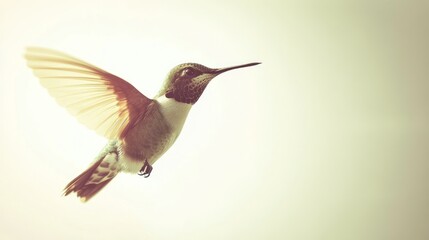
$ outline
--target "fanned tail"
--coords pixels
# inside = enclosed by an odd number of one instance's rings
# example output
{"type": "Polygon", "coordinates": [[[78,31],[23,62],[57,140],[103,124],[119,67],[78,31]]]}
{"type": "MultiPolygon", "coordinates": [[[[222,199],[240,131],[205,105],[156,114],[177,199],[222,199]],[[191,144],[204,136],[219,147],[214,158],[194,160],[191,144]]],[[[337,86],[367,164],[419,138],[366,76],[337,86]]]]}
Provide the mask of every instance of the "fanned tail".
{"type": "Polygon", "coordinates": [[[110,151],[113,149],[106,149],[100,156],[97,161],[93,163],[90,167],[74,179],[65,187],[64,191],[64,195],[66,196],[75,191],[81,201],[85,202],[92,198],[96,194],[114,178],[120,170],[118,162],[118,155],[116,150],[116,146],[111,145],[108,147],[115,147],[114,151],[110,151]]]}

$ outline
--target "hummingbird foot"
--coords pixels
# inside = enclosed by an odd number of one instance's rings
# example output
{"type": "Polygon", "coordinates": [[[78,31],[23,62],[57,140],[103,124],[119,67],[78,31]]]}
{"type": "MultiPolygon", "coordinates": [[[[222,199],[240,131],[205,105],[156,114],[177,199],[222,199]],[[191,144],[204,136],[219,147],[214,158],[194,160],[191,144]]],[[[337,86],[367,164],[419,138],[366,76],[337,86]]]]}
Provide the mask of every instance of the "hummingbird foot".
{"type": "Polygon", "coordinates": [[[145,162],[143,166],[140,170],[138,174],[140,176],[144,176],[145,178],[149,177],[153,168],[147,161],[146,159],[145,162]]]}

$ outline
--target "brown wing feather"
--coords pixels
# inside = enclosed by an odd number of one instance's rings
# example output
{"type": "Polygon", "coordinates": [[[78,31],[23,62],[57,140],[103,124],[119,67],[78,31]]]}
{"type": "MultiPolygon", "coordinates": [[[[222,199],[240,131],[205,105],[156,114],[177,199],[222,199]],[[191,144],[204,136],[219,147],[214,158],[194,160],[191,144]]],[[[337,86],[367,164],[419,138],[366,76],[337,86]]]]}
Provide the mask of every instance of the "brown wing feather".
{"type": "Polygon", "coordinates": [[[83,61],[60,52],[43,48],[29,47],[24,55],[28,62],[28,66],[32,68],[35,75],[39,78],[41,83],[57,101],[61,105],[74,115],[75,115],[80,122],[104,136],[110,139],[123,138],[129,130],[142,116],[146,110],[147,105],[153,101],[141,93],[134,87],[126,81],[114,75],[83,61]]]}

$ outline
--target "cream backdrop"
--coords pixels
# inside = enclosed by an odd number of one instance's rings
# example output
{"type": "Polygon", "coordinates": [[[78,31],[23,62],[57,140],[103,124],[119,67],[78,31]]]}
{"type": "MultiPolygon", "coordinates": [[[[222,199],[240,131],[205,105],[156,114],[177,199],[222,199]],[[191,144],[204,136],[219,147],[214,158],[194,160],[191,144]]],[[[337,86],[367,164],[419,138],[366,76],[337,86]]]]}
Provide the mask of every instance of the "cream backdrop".
{"type": "Polygon", "coordinates": [[[0,167],[0,239],[312,239],[429,239],[429,127],[428,5],[428,1],[228,1],[108,1],[0,0],[0,7],[0,167]],[[94,64],[127,80],[148,96],[155,95],[167,72],[178,63],[193,61],[212,67],[221,67],[257,61],[264,64],[230,72],[216,78],[192,110],[178,141],[155,165],[152,175],[147,179],[134,175],[121,174],[86,205],[74,197],[61,197],[61,191],[68,182],[85,169],[107,141],[81,125],[52,99],[27,67],[22,56],[26,46],[41,46],[63,51],[94,64]]]}

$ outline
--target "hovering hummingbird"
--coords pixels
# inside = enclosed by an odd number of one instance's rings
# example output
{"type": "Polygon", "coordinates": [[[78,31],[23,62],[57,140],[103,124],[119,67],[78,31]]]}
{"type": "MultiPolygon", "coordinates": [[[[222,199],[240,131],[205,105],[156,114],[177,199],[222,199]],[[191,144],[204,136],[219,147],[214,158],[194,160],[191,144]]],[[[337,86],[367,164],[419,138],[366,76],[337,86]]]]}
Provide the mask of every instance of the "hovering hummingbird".
{"type": "Polygon", "coordinates": [[[136,173],[147,178],[151,174],[152,166],[172,145],[179,135],[192,105],[196,103],[211,80],[220,74],[230,70],[257,65],[258,62],[224,68],[212,69],[196,63],[186,63],[178,65],[171,70],[157,95],[151,100],[126,81],[91,64],[57,51],[43,48],[30,47],[26,49],[25,57],[29,65],[42,84],[61,106],[65,107],[71,113],[82,123],[108,139],[108,143],[87,170],[82,173],[70,182],[64,189],[65,197],[74,191],[83,202],[88,201],[105,186],[120,172],[136,173]]]}

